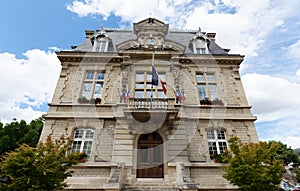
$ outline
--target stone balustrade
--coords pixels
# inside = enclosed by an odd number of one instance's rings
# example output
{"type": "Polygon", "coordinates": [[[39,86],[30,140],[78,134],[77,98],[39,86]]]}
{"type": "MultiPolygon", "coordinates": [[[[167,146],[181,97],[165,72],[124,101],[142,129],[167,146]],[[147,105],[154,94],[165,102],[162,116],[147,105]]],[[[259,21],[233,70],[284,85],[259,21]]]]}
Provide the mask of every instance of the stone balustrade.
{"type": "Polygon", "coordinates": [[[174,108],[175,100],[174,98],[130,98],[129,101],[128,108],[133,109],[172,109],[174,108]]]}

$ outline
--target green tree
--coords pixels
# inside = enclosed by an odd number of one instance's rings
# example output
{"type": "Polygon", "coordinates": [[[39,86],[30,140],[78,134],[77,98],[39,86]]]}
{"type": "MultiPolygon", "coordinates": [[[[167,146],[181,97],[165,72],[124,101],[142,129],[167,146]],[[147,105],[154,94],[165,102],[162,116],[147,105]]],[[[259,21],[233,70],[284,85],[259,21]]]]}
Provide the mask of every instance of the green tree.
{"type": "Polygon", "coordinates": [[[274,154],[274,157],[277,159],[282,160],[285,165],[287,165],[293,162],[295,164],[300,164],[299,156],[298,155],[291,147],[287,147],[287,145],[280,142],[273,141],[269,141],[269,145],[271,146],[274,143],[278,144],[278,148],[276,152],[276,154],[274,154]]]}
{"type": "Polygon", "coordinates": [[[300,184],[300,168],[299,167],[295,167],[295,175],[296,173],[295,178],[298,184],[299,182],[300,184]]]}
{"type": "Polygon", "coordinates": [[[17,148],[22,144],[24,143],[30,146],[35,146],[38,142],[43,125],[43,120],[40,116],[40,118],[33,120],[32,120],[28,125],[24,119],[19,122],[14,119],[14,121],[8,124],[4,125],[0,122],[0,155],[2,155],[6,152],[11,151],[17,148]]]}
{"type": "Polygon", "coordinates": [[[237,137],[233,137],[229,139],[230,151],[232,156],[229,160],[228,166],[224,168],[225,172],[224,177],[229,180],[232,184],[237,185],[241,191],[276,191],[278,190],[284,168],[282,161],[277,159],[273,157],[277,151],[279,147],[278,143],[273,143],[269,145],[267,142],[251,143],[246,143],[242,144],[237,137]]]}
{"type": "Polygon", "coordinates": [[[5,190],[22,191],[50,191],[59,190],[67,185],[63,182],[67,177],[71,175],[69,169],[72,165],[77,163],[77,159],[79,159],[81,155],[79,153],[75,153],[69,154],[70,150],[71,140],[63,137],[61,139],[53,141],[50,136],[45,143],[39,143],[36,148],[24,144],[15,150],[10,152],[4,156],[1,166],[2,173],[8,176],[12,179],[12,183],[8,185],[1,185],[5,190]]]}

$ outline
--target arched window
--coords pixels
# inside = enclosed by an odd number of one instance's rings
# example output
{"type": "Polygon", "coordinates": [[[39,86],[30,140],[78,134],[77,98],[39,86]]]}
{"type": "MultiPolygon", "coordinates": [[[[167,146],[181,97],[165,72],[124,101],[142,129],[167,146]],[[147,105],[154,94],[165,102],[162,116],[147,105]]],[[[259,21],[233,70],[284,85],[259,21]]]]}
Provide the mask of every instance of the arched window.
{"type": "Polygon", "coordinates": [[[91,129],[79,128],[81,129],[76,129],[74,133],[73,140],[73,144],[71,152],[81,152],[86,154],[88,161],[90,158],[93,141],[94,131],[95,130],[91,129]]]}
{"type": "Polygon", "coordinates": [[[227,145],[226,134],[224,130],[207,130],[207,132],[208,145],[210,157],[212,160],[215,155],[224,153],[227,148],[228,148],[227,145]]]}

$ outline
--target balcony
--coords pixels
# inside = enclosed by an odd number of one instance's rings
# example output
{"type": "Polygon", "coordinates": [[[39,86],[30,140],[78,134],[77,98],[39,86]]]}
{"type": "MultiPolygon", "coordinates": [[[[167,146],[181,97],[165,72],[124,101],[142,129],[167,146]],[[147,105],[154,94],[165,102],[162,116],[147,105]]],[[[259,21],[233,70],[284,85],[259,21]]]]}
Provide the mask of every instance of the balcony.
{"type": "Polygon", "coordinates": [[[151,119],[155,121],[160,121],[160,119],[164,118],[164,120],[170,120],[175,119],[179,111],[179,109],[175,109],[174,104],[175,106],[175,98],[130,98],[128,101],[128,107],[124,109],[124,113],[127,119],[133,119],[137,121],[144,122],[145,122],[151,119]]]}
{"type": "Polygon", "coordinates": [[[128,108],[131,109],[151,110],[154,109],[174,109],[175,99],[173,98],[131,98],[129,99],[128,108]]]}

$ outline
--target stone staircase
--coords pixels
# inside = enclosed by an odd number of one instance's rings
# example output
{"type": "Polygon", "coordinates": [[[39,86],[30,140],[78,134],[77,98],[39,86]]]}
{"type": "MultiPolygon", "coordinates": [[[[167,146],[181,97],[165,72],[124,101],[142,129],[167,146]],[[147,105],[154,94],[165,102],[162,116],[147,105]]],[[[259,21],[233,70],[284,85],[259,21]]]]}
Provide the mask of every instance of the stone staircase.
{"type": "Polygon", "coordinates": [[[123,185],[122,191],[179,191],[179,189],[175,188],[175,185],[172,185],[164,183],[159,182],[155,183],[156,182],[146,183],[148,182],[142,183],[142,182],[140,183],[126,184],[123,185]]]}

